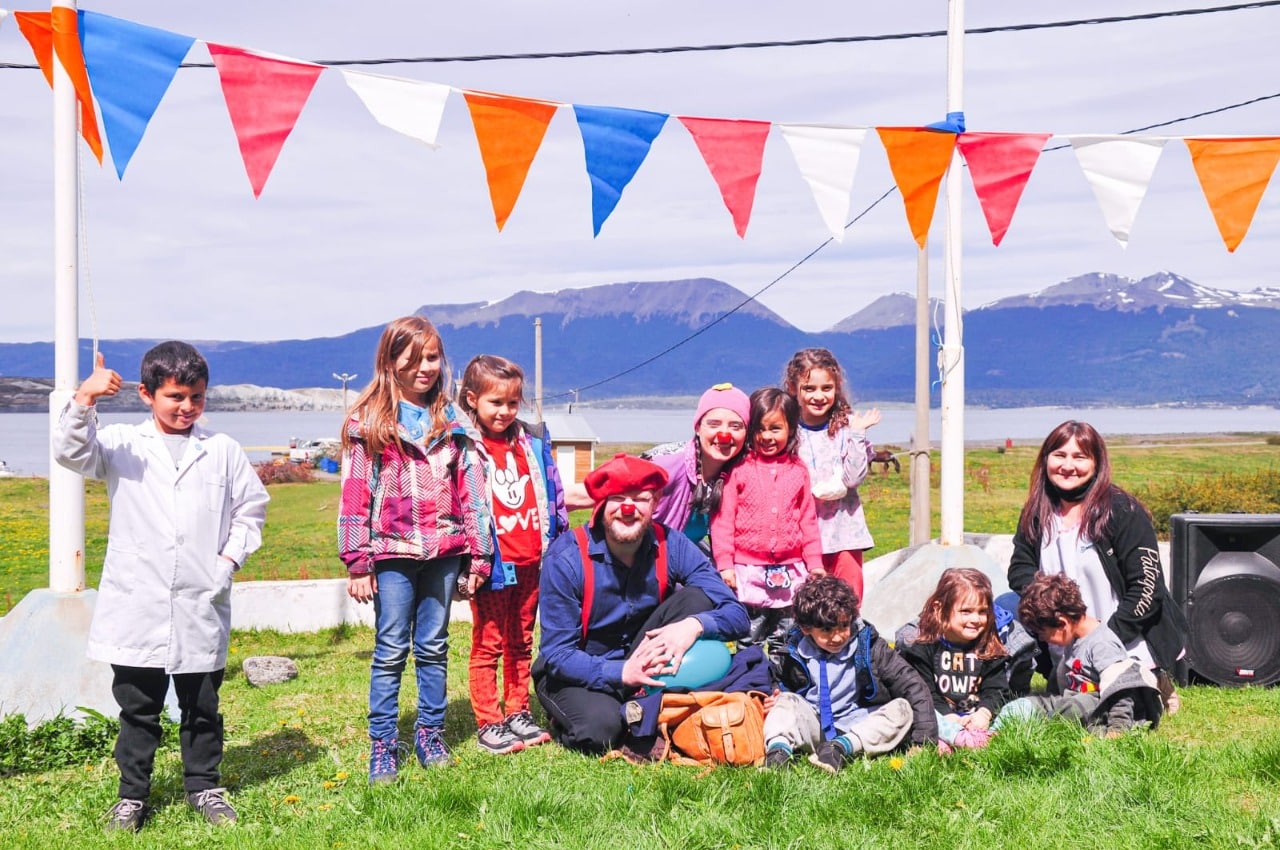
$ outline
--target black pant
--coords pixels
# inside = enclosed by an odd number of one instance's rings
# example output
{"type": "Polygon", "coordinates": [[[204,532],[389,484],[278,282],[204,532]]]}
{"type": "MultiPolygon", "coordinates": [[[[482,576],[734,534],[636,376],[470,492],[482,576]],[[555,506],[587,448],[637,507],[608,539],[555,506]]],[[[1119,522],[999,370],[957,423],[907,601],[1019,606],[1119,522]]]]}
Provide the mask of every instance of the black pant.
{"type": "MultiPolygon", "coordinates": [[[[535,693],[553,723],[552,733],[556,741],[567,748],[597,755],[611,750],[621,742],[627,729],[621,710],[622,703],[632,695],[621,691],[600,692],[548,676],[542,665],[535,664],[534,677],[535,693]]],[[[635,651],[647,631],[679,621],[695,614],[711,610],[714,606],[704,592],[695,587],[684,587],[666,600],[655,609],[637,632],[627,655],[635,651]]]]}
{"type": "MultiPolygon", "coordinates": [[[[118,793],[120,798],[146,800],[149,796],[154,758],[163,736],[160,721],[170,677],[163,669],[112,665],[113,675],[112,693],[120,708],[120,729],[114,753],[121,776],[118,793]]],[[[188,793],[220,787],[219,767],[223,754],[223,720],[219,710],[219,690],[224,674],[224,669],[203,673],[174,674],[172,678],[181,713],[179,734],[184,773],[184,788],[188,793]]]]}

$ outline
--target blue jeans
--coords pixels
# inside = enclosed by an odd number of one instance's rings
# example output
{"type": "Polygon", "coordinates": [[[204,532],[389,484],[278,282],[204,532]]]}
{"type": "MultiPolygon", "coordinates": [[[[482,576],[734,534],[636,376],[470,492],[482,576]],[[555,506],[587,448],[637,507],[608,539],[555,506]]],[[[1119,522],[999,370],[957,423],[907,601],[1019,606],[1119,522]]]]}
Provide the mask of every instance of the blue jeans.
{"type": "Polygon", "coordinates": [[[418,690],[417,726],[443,727],[446,704],[447,636],[450,608],[461,561],[457,556],[433,560],[397,559],[378,562],[376,570],[377,591],[374,596],[375,622],[375,645],[373,650],[369,699],[369,734],[372,739],[397,738],[400,682],[412,646],[418,690]]]}

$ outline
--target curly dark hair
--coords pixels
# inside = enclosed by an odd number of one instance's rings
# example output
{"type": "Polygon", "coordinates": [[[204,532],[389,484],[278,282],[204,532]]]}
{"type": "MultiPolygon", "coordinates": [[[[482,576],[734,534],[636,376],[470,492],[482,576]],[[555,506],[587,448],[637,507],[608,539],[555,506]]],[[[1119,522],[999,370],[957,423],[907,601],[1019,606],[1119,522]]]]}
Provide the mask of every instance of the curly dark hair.
{"type": "Polygon", "coordinates": [[[1063,619],[1070,624],[1074,624],[1087,615],[1087,608],[1077,583],[1063,574],[1042,574],[1037,575],[1022,593],[1018,609],[1018,618],[1027,630],[1037,637],[1046,631],[1061,628],[1063,619]]]}
{"type": "Polygon", "coordinates": [[[858,597],[844,580],[828,575],[810,577],[796,593],[793,602],[793,614],[796,624],[807,629],[819,628],[830,629],[845,626],[853,627],[860,615],[858,597]]]}

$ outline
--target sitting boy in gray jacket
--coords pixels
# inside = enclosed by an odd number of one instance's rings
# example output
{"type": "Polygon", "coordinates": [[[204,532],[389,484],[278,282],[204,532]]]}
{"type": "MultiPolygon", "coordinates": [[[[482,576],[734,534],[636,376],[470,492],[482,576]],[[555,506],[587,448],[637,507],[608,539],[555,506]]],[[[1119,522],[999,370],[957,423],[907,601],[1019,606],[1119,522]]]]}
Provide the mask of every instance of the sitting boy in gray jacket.
{"type": "Polygon", "coordinates": [[[1116,735],[1142,724],[1157,727],[1162,709],[1154,674],[1130,656],[1117,635],[1101,621],[1089,615],[1076,582],[1061,574],[1040,574],[1024,589],[1019,606],[1019,619],[1035,636],[1051,645],[1064,647],[1064,655],[1054,672],[1060,694],[1023,697],[1004,705],[991,728],[997,731],[1012,720],[1033,717],[1063,717],[1076,720],[1095,734],[1116,735]]]}

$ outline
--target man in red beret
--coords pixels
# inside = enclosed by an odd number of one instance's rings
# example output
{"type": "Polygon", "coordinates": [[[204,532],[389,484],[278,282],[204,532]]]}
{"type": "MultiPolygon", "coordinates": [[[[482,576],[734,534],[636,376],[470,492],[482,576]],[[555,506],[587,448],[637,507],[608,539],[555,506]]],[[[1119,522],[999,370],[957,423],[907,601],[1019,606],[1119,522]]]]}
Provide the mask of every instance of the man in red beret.
{"type": "Polygon", "coordinates": [[[590,753],[604,753],[620,744],[627,732],[620,706],[644,686],[660,686],[657,676],[676,673],[685,652],[700,636],[729,640],[745,636],[750,626],[746,611],[713,568],[704,553],[683,534],[653,523],[653,511],[668,475],[659,465],[622,453],[590,473],[583,482],[596,507],[588,527],[556,538],[544,558],[540,582],[541,643],[533,672],[537,696],[551,719],[555,739],[566,747],[590,753]]]}

